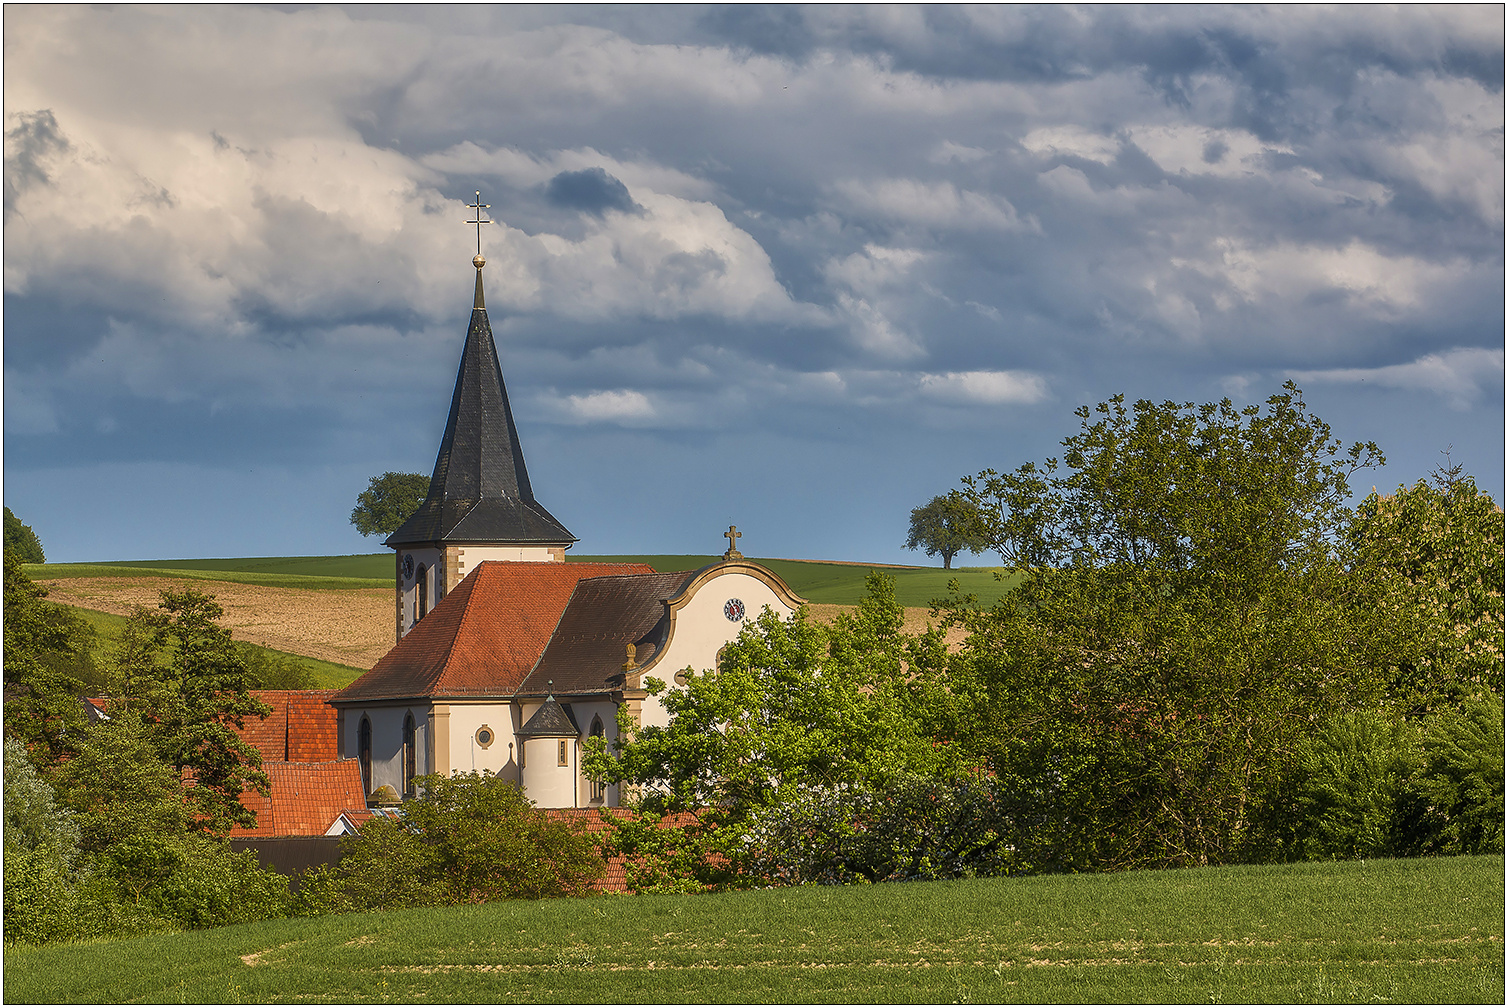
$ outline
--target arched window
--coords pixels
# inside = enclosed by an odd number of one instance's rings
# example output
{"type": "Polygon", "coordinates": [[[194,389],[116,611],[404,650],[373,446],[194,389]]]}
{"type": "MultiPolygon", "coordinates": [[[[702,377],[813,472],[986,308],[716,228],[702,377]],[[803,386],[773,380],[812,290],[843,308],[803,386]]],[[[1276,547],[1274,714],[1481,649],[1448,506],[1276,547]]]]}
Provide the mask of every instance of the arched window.
{"type": "MultiPolygon", "coordinates": [[[[602,782],[593,780],[591,784],[591,802],[601,802],[605,800],[605,787],[602,782]]],[[[603,723],[600,717],[594,717],[590,731],[591,737],[605,738],[605,731],[603,723]]]]}
{"type": "Polygon", "coordinates": [[[416,738],[416,724],[412,713],[408,713],[405,718],[403,730],[403,758],[404,794],[411,797],[414,793],[414,779],[417,775],[416,738]]]}
{"type": "Polygon", "coordinates": [[[426,565],[420,565],[416,571],[417,595],[415,622],[422,620],[429,610],[429,593],[428,576],[429,570],[426,565]]]}
{"type": "Polygon", "coordinates": [[[363,716],[360,724],[359,735],[359,762],[364,792],[369,796],[372,792],[371,772],[372,730],[371,723],[367,717],[363,716]]]}

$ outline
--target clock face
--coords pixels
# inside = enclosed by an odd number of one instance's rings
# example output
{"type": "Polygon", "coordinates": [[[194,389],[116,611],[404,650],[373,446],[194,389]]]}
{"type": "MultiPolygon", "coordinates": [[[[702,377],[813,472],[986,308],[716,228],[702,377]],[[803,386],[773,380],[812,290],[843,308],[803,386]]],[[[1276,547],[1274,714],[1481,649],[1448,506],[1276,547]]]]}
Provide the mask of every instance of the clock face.
{"type": "Polygon", "coordinates": [[[403,559],[402,566],[403,575],[405,579],[412,579],[415,567],[414,560],[412,554],[406,554],[403,559]]]}
{"type": "Polygon", "coordinates": [[[737,622],[742,620],[745,615],[745,605],[740,599],[734,598],[728,600],[725,604],[723,612],[726,618],[731,621],[737,622]]]}

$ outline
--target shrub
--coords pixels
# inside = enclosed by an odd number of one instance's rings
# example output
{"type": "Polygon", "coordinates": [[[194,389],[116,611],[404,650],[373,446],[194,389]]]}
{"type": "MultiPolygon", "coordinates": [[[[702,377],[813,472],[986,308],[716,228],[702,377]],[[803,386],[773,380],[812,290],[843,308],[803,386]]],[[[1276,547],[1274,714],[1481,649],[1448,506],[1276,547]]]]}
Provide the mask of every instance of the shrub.
{"type": "Polygon", "coordinates": [[[516,898],[532,899],[586,894],[605,868],[591,841],[534,807],[513,783],[473,772],[448,778],[435,774],[417,779],[418,796],[404,804],[399,815],[375,817],[355,836],[342,841],[343,857],[337,869],[305,874],[294,904],[296,913],[309,914],[345,909],[383,909],[421,905],[450,905],[516,898]]]}
{"type": "Polygon", "coordinates": [[[1302,749],[1296,763],[1299,782],[1294,807],[1295,853],[1306,859],[1349,859],[1388,856],[1397,851],[1405,831],[1407,788],[1417,761],[1411,729],[1404,721],[1376,712],[1352,712],[1332,718],[1302,749]]]}

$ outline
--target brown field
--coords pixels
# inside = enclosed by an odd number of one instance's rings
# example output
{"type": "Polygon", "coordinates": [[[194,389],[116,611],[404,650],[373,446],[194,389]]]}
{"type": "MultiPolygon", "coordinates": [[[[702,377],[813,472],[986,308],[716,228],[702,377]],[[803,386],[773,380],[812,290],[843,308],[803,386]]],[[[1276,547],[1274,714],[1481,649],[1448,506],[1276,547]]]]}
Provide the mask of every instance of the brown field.
{"type": "MultiPolygon", "coordinates": [[[[394,644],[394,601],[390,588],[308,589],[259,586],[236,583],[154,577],[130,578],[109,577],[44,580],[50,601],[117,615],[129,616],[135,606],[155,607],[162,589],[192,589],[212,594],[226,612],[221,622],[239,639],[284,652],[369,670],[394,644]]],[[[931,619],[928,608],[907,608],[904,629],[911,633],[921,632],[931,619]]],[[[838,612],[855,607],[830,604],[811,604],[808,613],[819,622],[830,622],[838,612]]],[[[955,629],[948,634],[949,644],[958,644],[963,633],[955,629]]]]}

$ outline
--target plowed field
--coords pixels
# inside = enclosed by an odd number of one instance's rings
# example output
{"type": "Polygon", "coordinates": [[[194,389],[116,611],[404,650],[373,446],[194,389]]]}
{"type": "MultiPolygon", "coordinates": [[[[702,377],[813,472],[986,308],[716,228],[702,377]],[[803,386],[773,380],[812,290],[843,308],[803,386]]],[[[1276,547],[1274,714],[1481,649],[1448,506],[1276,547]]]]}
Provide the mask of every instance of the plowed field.
{"type": "MultiPolygon", "coordinates": [[[[136,606],[155,607],[161,590],[196,590],[213,595],[226,612],[222,622],[237,638],[279,651],[369,670],[394,644],[394,601],[390,588],[320,590],[274,587],[160,577],[43,579],[51,601],[118,615],[129,615],[136,606]]],[[[905,611],[905,631],[920,632],[930,620],[929,609],[908,607],[905,611]]],[[[812,603],[808,610],[815,621],[827,622],[851,606],[812,603]]],[[[948,643],[956,645],[962,638],[962,631],[950,631],[948,643]]]]}

